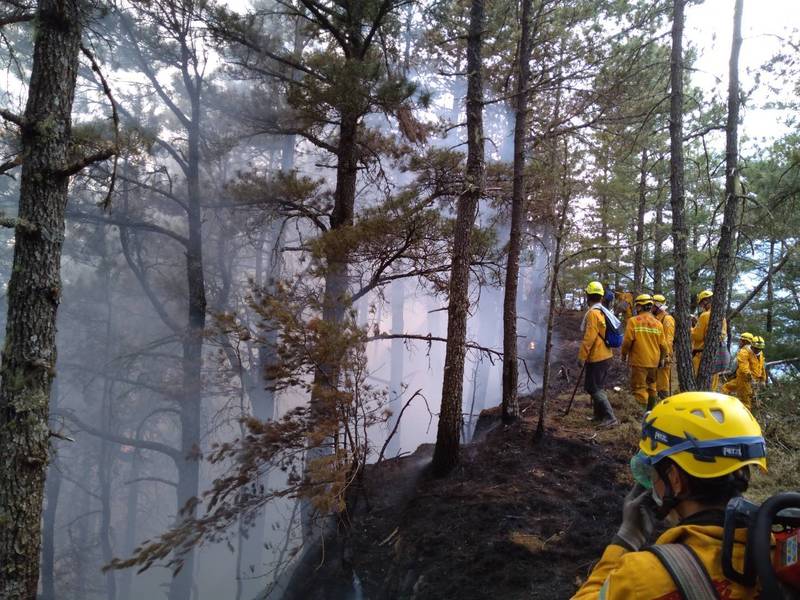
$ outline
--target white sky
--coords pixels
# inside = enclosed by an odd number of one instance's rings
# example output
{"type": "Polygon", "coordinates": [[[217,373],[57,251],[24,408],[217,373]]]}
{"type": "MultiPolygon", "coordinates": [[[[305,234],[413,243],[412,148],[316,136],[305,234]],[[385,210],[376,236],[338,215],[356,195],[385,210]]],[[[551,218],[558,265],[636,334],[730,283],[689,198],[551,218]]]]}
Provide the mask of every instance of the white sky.
{"type": "MultiPolygon", "coordinates": [[[[707,0],[702,4],[687,8],[685,38],[701,52],[694,77],[696,83],[707,89],[716,89],[719,98],[725,99],[727,94],[728,64],[731,43],[734,0],[707,0]]],[[[740,83],[743,90],[749,91],[753,88],[755,72],[780,48],[781,43],[777,36],[788,37],[793,29],[800,30],[800,0],[745,0],[743,15],[743,44],[740,56],[740,83]]],[[[773,99],[762,79],[762,85],[753,94],[743,112],[742,134],[748,136],[752,143],[764,138],[772,139],[786,132],[778,112],[758,108],[766,101],[773,99]]],[[[784,82],[788,96],[793,96],[790,88],[798,82],[784,82]]]]}

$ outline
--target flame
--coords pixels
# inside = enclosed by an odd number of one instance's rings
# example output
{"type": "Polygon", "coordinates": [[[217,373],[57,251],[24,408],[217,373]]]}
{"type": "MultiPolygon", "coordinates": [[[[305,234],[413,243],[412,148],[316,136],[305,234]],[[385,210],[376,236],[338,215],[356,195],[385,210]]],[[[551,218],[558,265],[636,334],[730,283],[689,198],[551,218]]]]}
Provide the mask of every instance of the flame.
{"type": "Polygon", "coordinates": [[[536,345],[535,341],[531,341],[529,344],[529,348],[531,351],[535,350],[536,346],[536,345]]]}

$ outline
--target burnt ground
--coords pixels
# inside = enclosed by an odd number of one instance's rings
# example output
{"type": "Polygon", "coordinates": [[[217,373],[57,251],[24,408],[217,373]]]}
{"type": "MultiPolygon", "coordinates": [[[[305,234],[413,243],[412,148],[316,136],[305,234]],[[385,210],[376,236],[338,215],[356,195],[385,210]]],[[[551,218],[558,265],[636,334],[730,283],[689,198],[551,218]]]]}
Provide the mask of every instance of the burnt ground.
{"type": "MultiPolygon", "coordinates": [[[[561,416],[574,386],[575,364],[581,315],[571,311],[560,316],[556,333],[561,341],[554,351],[555,372],[561,363],[573,367],[571,378],[556,377],[544,439],[534,443],[534,432],[540,404],[539,398],[523,399],[523,419],[510,426],[500,425],[495,409],[482,415],[481,428],[489,431],[464,448],[460,466],[446,478],[436,479],[427,472],[434,447],[423,445],[412,455],[371,466],[366,477],[368,508],[364,504],[352,514],[350,527],[341,532],[339,558],[330,560],[310,578],[302,597],[334,600],[356,598],[342,590],[351,589],[351,568],[363,585],[363,597],[370,600],[483,599],[570,598],[619,525],[622,498],[631,484],[627,464],[636,447],[641,410],[625,391],[608,394],[623,424],[609,431],[596,430],[585,418],[591,415],[586,394],[580,389],[569,416],[561,416]]],[[[609,386],[627,387],[624,367],[618,361],[612,371],[609,386]]]]}

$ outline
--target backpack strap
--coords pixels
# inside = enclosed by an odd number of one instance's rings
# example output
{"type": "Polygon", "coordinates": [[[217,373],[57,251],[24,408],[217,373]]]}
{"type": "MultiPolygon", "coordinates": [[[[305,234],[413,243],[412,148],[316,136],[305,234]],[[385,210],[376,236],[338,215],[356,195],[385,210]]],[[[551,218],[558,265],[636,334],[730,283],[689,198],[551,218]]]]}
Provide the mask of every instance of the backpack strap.
{"type": "Polygon", "coordinates": [[[684,544],[665,544],[652,546],[646,549],[656,556],[670,575],[674,582],[680,595],[683,600],[720,600],[720,596],[713,584],[707,570],[694,551],[688,546],[684,544]]]}

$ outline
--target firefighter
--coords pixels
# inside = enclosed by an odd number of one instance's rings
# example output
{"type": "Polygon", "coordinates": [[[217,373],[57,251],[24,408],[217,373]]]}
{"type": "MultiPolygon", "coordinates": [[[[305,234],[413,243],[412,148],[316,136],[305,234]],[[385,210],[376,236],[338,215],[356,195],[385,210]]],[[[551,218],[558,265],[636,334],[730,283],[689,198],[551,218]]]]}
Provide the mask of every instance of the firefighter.
{"type": "Polygon", "coordinates": [[[662,325],[664,329],[664,337],[668,353],[664,362],[664,366],[659,368],[657,372],[657,391],[659,399],[667,398],[671,393],[673,354],[673,350],[675,330],[675,322],[674,317],[667,312],[666,298],[660,294],[656,294],[652,296],[653,302],[653,307],[652,312],[655,317],[662,325]]]}
{"type": "MultiPolygon", "coordinates": [[[[750,412],[734,398],[710,392],[688,392],[673,396],[658,404],[643,422],[638,454],[630,462],[637,483],[624,500],[622,524],[586,581],[573,597],[577,600],[671,599],[684,597],[671,573],[682,579],[691,570],[696,594],[705,587],[707,593],[695,597],[718,597],[732,599],[754,599],[758,592],[726,578],[722,565],[724,510],[729,500],[742,494],[748,488],[751,464],[766,471],[766,448],[760,427],[750,412]],[[664,544],[683,544],[692,550],[696,558],[668,571],[667,564],[674,568],[674,563],[663,557],[667,550],[675,550],[675,545],[665,548],[664,544]],[[649,547],[656,517],[665,520],[670,527],[649,547]]],[[[732,548],[733,564],[740,565],[744,562],[747,528],[736,528],[732,548]]]]}
{"type": "Polygon", "coordinates": [[[612,427],[618,423],[605,390],[605,383],[613,355],[611,349],[605,344],[606,328],[606,319],[609,315],[618,326],[617,318],[601,305],[604,294],[604,288],[600,282],[594,281],[588,284],[585,290],[588,308],[582,323],[584,334],[578,357],[579,366],[585,370],[585,380],[584,389],[592,398],[593,414],[592,420],[604,427],[612,427]]]}
{"type": "Polygon", "coordinates": [[[753,380],[759,388],[766,385],[767,377],[767,373],[765,365],[765,354],[764,356],[765,341],[763,337],[758,336],[753,339],[752,348],[754,353],[758,359],[758,363],[755,371],[753,374],[753,380]]]}
{"type": "Polygon", "coordinates": [[[615,313],[619,316],[626,320],[632,317],[634,300],[632,293],[624,291],[616,291],[614,292],[616,299],[616,308],[615,313]]]}
{"type": "Polygon", "coordinates": [[[740,342],[736,360],[737,367],[735,377],[723,385],[722,390],[723,393],[736,396],[748,409],[752,409],[752,402],[753,390],[752,383],[758,372],[758,356],[753,352],[752,345],[755,338],[750,332],[745,332],[740,335],[740,342]]]}
{"type": "Polygon", "coordinates": [[[630,364],[630,380],[631,390],[634,396],[639,403],[651,410],[658,400],[657,389],[657,369],[663,367],[668,351],[665,341],[664,330],[663,326],[652,314],[653,301],[650,295],[644,294],[637,297],[635,301],[637,313],[626,322],[625,334],[621,350],[622,359],[630,364]]]}
{"type": "MultiPolygon", "coordinates": [[[[692,358],[695,378],[698,373],[705,343],[705,339],[710,319],[713,294],[712,290],[703,290],[697,296],[697,303],[701,312],[691,330],[692,350],[692,358]]],[[[727,335],[727,321],[723,317],[720,350],[716,358],[712,374],[711,391],[717,391],[719,384],[719,374],[728,368],[730,360],[726,345],[727,335]]]]}

